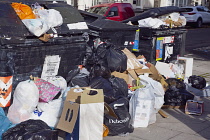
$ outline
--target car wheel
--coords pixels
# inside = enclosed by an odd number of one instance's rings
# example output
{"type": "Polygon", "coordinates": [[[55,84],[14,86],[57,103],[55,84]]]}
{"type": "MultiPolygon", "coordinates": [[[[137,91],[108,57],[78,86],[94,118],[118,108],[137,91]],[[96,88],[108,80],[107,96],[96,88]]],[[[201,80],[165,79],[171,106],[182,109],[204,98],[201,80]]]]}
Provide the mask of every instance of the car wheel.
{"type": "Polygon", "coordinates": [[[202,19],[199,18],[196,23],[195,25],[198,29],[199,28],[202,26],[202,19]]]}

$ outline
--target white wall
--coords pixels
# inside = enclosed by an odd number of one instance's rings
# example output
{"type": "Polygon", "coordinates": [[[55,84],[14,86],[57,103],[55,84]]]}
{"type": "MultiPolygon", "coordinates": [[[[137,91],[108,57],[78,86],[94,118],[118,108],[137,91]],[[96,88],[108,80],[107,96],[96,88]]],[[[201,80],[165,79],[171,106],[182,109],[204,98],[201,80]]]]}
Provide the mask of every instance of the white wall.
{"type": "Polygon", "coordinates": [[[88,8],[92,6],[92,0],[78,0],[78,9],[83,10],[85,10],[85,8],[88,8]]]}
{"type": "Polygon", "coordinates": [[[172,0],[161,0],[160,3],[160,7],[167,6],[172,6],[172,0]]]}
{"type": "Polygon", "coordinates": [[[154,0],[143,0],[142,3],[143,3],[143,7],[148,7],[146,8],[150,7],[154,7],[154,0]]]}

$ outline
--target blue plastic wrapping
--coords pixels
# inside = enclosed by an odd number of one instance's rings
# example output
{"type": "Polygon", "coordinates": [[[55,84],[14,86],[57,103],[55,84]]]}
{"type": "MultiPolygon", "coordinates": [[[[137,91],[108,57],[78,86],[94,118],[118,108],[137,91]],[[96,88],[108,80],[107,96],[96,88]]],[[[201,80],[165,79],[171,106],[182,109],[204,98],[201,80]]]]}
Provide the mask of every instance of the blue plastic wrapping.
{"type": "Polygon", "coordinates": [[[2,134],[8,130],[12,125],[11,121],[7,118],[4,112],[3,108],[0,108],[0,121],[1,119],[0,124],[0,140],[2,140],[2,134]]]}

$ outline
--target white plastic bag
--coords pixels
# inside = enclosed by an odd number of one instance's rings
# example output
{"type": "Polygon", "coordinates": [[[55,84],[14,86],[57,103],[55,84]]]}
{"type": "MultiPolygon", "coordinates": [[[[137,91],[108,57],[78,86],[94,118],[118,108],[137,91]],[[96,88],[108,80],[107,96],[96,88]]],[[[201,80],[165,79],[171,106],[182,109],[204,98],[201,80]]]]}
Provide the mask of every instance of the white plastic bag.
{"type": "Polygon", "coordinates": [[[51,114],[51,116],[58,117],[60,117],[60,112],[61,114],[63,104],[63,100],[60,98],[61,99],[56,99],[51,101],[47,103],[41,102],[38,103],[37,109],[41,112],[49,112],[47,113],[51,114]]]}
{"type": "Polygon", "coordinates": [[[34,83],[33,81],[28,80],[26,81],[20,82],[17,86],[14,92],[14,96],[12,105],[9,108],[7,116],[12,123],[16,124],[29,119],[31,114],[31,112],[33,112],[36,107],[38,103],[39,97],[39,91],[37,87],[34,83]]]}
{"type": "Polygon", "coordinates": [[[53,100],[47,103],[41,102],[38,103],[37,109],[34,110],[31,114],[30,119],[38,119],[43,121],[48,124],[48,126],[52,127],[56,127],[57,124],[59,120],[59,116],[60,117],[63,106],[63,101],[60,97],[59,99],[53,100]]]}
{"type": "Polygon", "coordinates": [[[54,9],[47,9],[49,10],[45,9],[42,9],[37,11],[37,15],[47,23],[49,27],[56,27],[62,25],[63,21],[63,19],[59,11],[58,11],[54,9]]]}
{"type": "Polygon", "coordinates": [[[139,25],[139,27],[144,27],[159,28],[160,26],[161,25],[166,25],[163,21],[157,18],[153,18],[149,17],[150,18],[143,19],[138,21],[139,25]]]}
{"type": "Polygon", "coordinates": [[[38,37],[47,32],[50,28],[44,20],[38,18],[36,19],[26,19],[22,20],[22,21],[31,33],[38,37]]]}
{"type": "Polygon", "coordinates": [[[184,16],[180,16],[179,19],[183,27],[184,26],[187,24],[187,21],[185,17],[184,16]]]}
{"type": "Polygon", "coordinates": [[[129,105],[129,112],[131,116],[132,120],[131,121],[134,128],[139,127],[146,127],[150,124],[155,123],[156,119],[156,114],[162,106],[164,102],[164,91],[162,85],[158,82],[154,80],[149,77],[142,75],[140,77],[139,75],[140,81],[140,82],[146,87],[137,89],[131,97],[129,105]]]}
{"type": "Polygon", "coordinates": [[[171,20],[176,22],[176,20],[177,22],[180,16],[180,14],[176,12],[172,13],[169,14],[169,15],[171,18],[171,20]]]}

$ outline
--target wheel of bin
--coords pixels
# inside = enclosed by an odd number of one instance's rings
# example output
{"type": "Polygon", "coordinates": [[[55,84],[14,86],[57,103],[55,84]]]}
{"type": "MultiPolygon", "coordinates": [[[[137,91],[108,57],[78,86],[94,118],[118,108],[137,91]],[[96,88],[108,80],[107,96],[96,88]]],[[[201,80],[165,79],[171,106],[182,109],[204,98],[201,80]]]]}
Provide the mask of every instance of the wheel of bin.
{"type": "Polygon", "coordinates": [[[203,19],[199,18],[196,23],[195,25],[198,29],[199,28],[202,26],[202,20],[203,19]]]}

